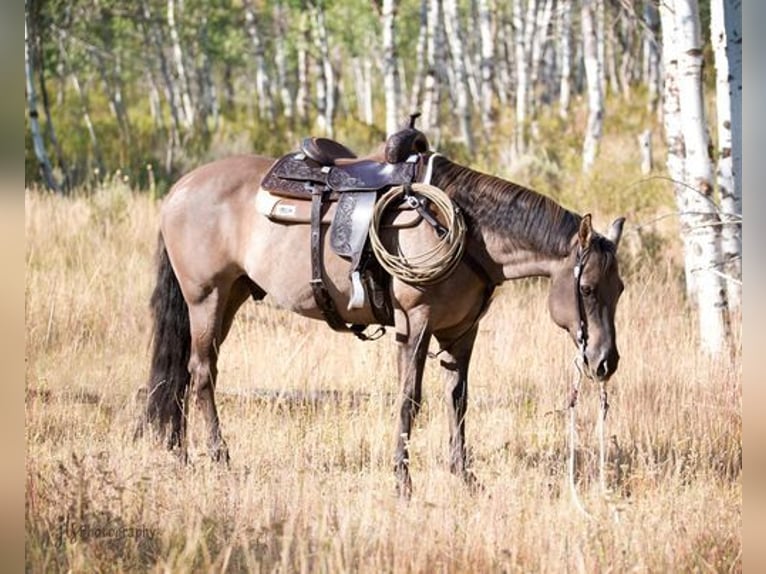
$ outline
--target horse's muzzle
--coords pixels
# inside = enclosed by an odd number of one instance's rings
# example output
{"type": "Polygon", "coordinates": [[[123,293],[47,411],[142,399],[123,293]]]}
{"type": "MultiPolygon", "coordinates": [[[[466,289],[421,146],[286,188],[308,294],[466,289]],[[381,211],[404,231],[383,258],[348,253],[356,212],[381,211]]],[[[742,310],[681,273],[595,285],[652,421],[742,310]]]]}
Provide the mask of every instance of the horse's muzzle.
{"type": "Polygon", "coordinates": [[[616,372],[620,357],[615,347],[602,353],[599,359],[591,368],[591,372],[594,378],[599,381],[606,381],[616,372]]]}

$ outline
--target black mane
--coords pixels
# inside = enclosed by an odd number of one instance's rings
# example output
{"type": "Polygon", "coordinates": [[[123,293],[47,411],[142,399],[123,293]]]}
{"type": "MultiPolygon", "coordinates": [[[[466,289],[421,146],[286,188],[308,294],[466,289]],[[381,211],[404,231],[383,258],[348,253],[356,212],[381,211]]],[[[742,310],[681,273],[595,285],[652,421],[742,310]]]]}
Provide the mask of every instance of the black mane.
{"type": "Polygon", "coordinates": [[[570,251],[570,241],[579,228],[581,216],[565,209],[550,198],[517,184],[458,165],[443,157],[434,157],[432,184],[444,190],[462,209],[475,233],[480,232],[476,227],[489,229],[504,236],[520,246],[556,256],[564,256],[570,251]]]}

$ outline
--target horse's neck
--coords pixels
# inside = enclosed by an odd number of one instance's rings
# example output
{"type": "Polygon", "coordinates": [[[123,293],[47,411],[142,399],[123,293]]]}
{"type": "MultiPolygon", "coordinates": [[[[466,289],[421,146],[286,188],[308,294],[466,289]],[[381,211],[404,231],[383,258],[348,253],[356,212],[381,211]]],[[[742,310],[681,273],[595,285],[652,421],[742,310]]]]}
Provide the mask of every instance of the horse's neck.
{"type": "Polygon", "coordinates": [[[507,280],[538,276],[550,277],[556,273],[566,261],[568,256],[554,255],[520,245],[520,243],[500,236],[485,237],[485,245],[487,254],[501,272],[503,280],[507,280]]]}

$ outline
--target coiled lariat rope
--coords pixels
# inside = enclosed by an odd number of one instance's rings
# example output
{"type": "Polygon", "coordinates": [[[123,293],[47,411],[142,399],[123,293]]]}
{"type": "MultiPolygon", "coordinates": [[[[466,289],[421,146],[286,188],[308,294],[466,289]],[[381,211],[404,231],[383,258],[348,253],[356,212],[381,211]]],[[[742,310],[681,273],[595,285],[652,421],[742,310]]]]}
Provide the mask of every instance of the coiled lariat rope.
{"type": "MultiPolygon", "coordinates": [[[[575,482],[575,465],[576,439],[575,408],[578,398],[580,386],[584,372],[580,356],[576,356],[574,360],[575,374],[572,387],[572,392],[569,402],[570,421],[569,428],[569,447],[568,474],[570,490],[574,504],[578,511],[585,516],[592,519],[593,517],[584,507],[579,497],[575,482]]],[[[606,465],[605,422],[608,406],[606,387],[606,383],[602,380],[599,384],[600,396],[600,407],[596,432],[598,436],[599,446],[599,479],[601,494],[605,499],[608,493],[606,482],[605,463],[606,465]]],[[[619,522],[619,515],[616,507],[607,500],[607,504],[615,522],[619,522]]]]}
{"type": "Polygon", "coordinates": [[[407,283],[414,285],[427,285],[435,283],[447,277],[455,268],[464,254],[466,225],[463,217],[459,209],[444,191],[434,186],[420,183],[414,183],[410,185],[394,187],[381,196],[374,208],[369,234],[372,249],[378,261],[387,272],[407,283]],[[398,246],[397,253],[390,253],[383,244],[379,234],[384,214],[389,207],[400,205],[403,201],[416,210],[436,229],[439,240],[434,246],[418,254],[404,254],[398,246]],[[437,213],[436,217],[428,212],[431,205],[437,213]],[[439,220],[446,221],[446,226],[442,226],[439,220]]]}

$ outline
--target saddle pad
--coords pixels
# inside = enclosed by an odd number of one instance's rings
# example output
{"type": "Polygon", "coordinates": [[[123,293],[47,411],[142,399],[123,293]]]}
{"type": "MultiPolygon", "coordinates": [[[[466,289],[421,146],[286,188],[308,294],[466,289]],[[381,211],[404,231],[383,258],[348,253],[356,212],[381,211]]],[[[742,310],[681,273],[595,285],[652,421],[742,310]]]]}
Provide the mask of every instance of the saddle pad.
{"type": "MultiPolygon", "coordinates": [[[[256,195],[255,202],[257,211],[271,220],[282,223],[309,224],[311,220],[311,202],[303,199],[296,199],[277,196],[260,187],[256,195]]],[[[333,202],[326,202],[327,207],[322,217],[322,224],[328,224],[331,222],[336,210],[336,204],[333,202]]]]}
{"type": "MultiPolygon", "coordinates": [[[[305,224],[310,224],[311,205],[310,196],[303,199],[289,198],[275,195],[260,187],[256,195],[255,202],[257,211],[271,220],[282,223],[305,224]]],[[[382,222],[382,227],[399,229],[415,227],[422,221],[422,217],[414,210],[406,206],[402,206],[382,222]]],[[[336,200],[326,201],[327,208],[322,218],[322,224],[329,224],[333,221],[337,208],[336,200]]]]}

